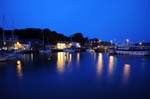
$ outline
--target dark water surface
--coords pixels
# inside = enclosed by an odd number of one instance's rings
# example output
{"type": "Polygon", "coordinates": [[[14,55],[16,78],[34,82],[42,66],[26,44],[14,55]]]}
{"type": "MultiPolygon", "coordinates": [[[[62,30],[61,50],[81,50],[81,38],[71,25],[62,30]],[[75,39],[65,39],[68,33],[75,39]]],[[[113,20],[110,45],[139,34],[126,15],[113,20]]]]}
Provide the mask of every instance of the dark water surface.
{"type": "Polygon", "coordinates": [[[80,53],[66,54],[62,52],[57,53],[53,53],[52,59],[49,58],[50,55],[35,54],[21,55],[19,59],[11,61],[5,62],[0,62],[0,99],[150,99],[150,57],[125,56],[110,56],[106,54],[98,53],[80,53]]]}

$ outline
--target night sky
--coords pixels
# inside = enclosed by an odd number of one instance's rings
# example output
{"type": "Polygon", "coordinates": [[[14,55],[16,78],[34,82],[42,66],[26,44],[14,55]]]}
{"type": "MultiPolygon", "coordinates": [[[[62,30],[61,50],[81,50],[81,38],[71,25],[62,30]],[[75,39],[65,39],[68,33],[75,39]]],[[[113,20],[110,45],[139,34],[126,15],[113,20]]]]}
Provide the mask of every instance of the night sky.
{"type": "Polygon", "coordinates": [[[96,37],[102,40],[106,40],[108,41],[113,40],[113,42],[124,42],[126,38],[130,39],[131,42],[148,41],[150,41],[150,0],[0,0],[0,26],[2,26],[2,15],[5,15],[5,28],[16,28],[20,29],[25,28],[48,28],[64,34],[68,36],[77,32],[81,32],[85,36],[89,37],[90,38],[96,37]]]}

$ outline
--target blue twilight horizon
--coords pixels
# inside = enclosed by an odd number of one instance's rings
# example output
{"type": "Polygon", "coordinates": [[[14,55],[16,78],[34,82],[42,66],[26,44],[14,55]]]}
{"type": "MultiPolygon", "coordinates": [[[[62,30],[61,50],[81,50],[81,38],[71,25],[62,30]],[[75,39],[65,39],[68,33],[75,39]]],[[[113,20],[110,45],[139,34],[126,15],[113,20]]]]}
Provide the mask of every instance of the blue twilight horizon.
{"type": "Polygon", "coordinates": [[[5,15],[5,24],[4,28],[10,29],[15,28],[19,29],[26,28],[49,28],[50,30],[54,30],[58,32],[58,33],[62,33],[68,36],[69,36],[75,33],[79,32],[83,33],[83,35],[90,38],[94,38],[94,37],[98,38],[102,40],[106,40],[108,41],[113,40],[113,42],[124,42],[126,41],[124,40],[128,38],[131,42],[136,42],[143,41],[150,42],[150,1],[148,0],[0,0],[0,27],[2,27],[2,15],[5,15]]]}

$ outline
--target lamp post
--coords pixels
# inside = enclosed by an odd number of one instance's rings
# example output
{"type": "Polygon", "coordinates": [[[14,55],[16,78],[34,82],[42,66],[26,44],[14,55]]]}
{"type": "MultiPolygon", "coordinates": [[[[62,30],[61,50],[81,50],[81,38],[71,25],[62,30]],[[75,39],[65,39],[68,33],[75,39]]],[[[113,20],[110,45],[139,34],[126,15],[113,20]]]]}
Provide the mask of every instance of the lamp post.
{"type": "Polygon", "coordinates": [[[112,45],[113,41],[111,40],[110,42],[112,47],[112,45]]]}
{"type": "Polygon", "coordinates": [[[127,44],[129,47],[130,43],[130,40],[128,39],[126,39],[127,44]]]}
{"type": "Polygon", "coordinates": [[[139,45],[142,46],[142,42],[139,42],[139,45]]]}

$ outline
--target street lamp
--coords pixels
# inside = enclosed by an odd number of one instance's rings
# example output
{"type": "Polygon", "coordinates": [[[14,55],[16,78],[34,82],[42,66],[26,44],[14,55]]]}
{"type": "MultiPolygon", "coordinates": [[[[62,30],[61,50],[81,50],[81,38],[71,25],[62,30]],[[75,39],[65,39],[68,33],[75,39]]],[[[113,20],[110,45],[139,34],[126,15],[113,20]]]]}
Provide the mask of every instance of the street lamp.
{"type": "Polygon", "coordinates": [[[129,39],[126,39],[127,45],[129,45],[130,41],[129,39]]]}
{"type": "Polygon", "coordinates": [[[139,45],[142,46],[142,42],[139,42],[139,45]]]}
{"type": "Polygon", "coordinates": [[[112,46],[113,41],[111,40],[110,42],[112,46]]]}

